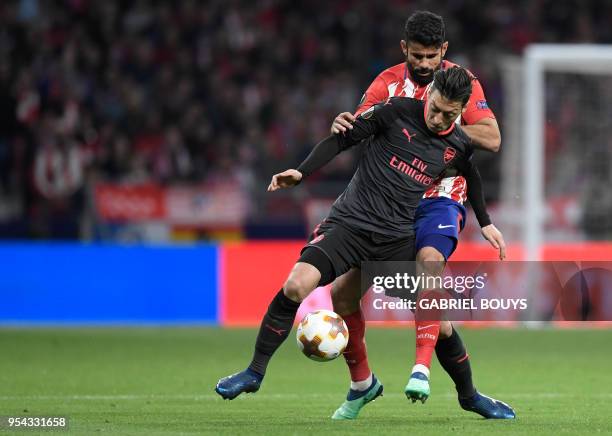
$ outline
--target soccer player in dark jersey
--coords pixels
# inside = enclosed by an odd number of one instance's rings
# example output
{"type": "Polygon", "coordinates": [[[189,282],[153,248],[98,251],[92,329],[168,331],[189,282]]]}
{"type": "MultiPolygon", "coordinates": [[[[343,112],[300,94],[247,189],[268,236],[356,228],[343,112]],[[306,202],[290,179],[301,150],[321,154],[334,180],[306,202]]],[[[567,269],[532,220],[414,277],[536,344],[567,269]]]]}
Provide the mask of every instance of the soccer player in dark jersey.
{"type": "MultiPolygon", "coordinates": [[[[256,342],[254,355],[248,369],[219,380],[214,390],[225,399],[232,399],[244,392],[257,392],[264,377],[269,360],[289,334],[300,303],[317,287],[330,283],[338,276],[368,260],[381,260],[414,261],[415,255],[414,213],[423,194],[443,172],[450,168],[456,168],[468,178],[470,200],[478,206],[474,212],[483,213],[484,200],[472,197],[477,193],[482,195],[478,174],[470,160],[472,153],[471,140],[454,121],[464,111],[472,90],[472,77],[463,68],[452,68],[442,71],[437,71],[427,101],[405,98],[392,98],[386,102],[372,107],[357,118],[351,130],[344,135],[333,135],[320,142],[299,167],[274,175],[267,190],[272,191],[297,185],[306,177],[327,163],[336,155],[367,138],[371,138],[362,154],[358,168],[349,184],[333,205],[328,217],[312,236],[290,273],[282,288],[273,299],[262,321],[256,342]]],[[[382,387],[374,377],[375,397],[382,393],[382,387]]]]}
{"type": "MultiPolygon", "coordinates": [[[[410,16],[405,26],[405,39],[400,42],[406,61],[385,70],[377,76],[366,91],[354,116],[347,112],[338,115],[332,126],[332,133],[341,134],[351,129],[355,117],[374,105],[394,96],[426,99],[434,72],[457,66],[443,58],[449,45],[445,38],[445,29],[442,17],[426,11],[418,11],[410,16]]],[[[415,321],[416,337],[416,352],[413,374],[406,388],[406,394],[413,399],[425,400],[429,395],[429,369],[434,348],[439,362],[455,383],[461,407],[480,414],[487,418],[513,418],[514,414],[505,404],[478,393],[473,385],[470,359],[458,333],[449,321],[421,321],[418,317],[415,321]]],[[[439,179],[425,194],[418,207],[415,218],[417,261],[430,275],[439,275],[457,246],[459,233],[465,224],[466,179],[460,174],[439,179]]],[[[351,385],[347,399],[333,414],[334,419],[355,419],[362,407],[370,401],[377,392],[368,362],[365,341],[365,322],[360,306],[361,290],[359,269],[354,268],[335,280],[332,286],[333,309],[343,317],[349,330],[349,343],[344,354],[351,376],[351,385]]],[[[472,94],[463,113],[458,119],[475,148],[497,152],[500,144],[500,133],[494,114],[489,108],[481,85],[474,76],[472,94]]],[[[505,258],[505,244],[502,236],[485,213],[477,216],[484,237],[498,250],[501,258],[505,258]]]]}

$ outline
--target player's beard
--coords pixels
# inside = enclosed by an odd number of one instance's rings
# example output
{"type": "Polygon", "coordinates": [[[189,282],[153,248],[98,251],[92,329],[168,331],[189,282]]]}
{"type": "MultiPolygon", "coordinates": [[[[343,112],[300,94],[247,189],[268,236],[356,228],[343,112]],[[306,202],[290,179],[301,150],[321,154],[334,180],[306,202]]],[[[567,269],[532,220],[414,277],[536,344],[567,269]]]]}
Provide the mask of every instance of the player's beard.
{"type": "Polygon", "coordinates": [[[421,86],[425,86],[433,81],[434,74],[436,70],[432,69],[424,68],[413,68],[408,62],[408,69],[412,79],[416,83],[421,86]]]}

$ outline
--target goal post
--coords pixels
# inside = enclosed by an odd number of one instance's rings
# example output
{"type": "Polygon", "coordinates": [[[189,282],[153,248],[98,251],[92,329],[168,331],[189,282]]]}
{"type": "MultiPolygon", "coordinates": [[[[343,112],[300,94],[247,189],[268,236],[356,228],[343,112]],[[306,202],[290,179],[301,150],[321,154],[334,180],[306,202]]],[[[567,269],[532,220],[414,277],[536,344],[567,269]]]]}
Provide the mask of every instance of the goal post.
{"type": "MultiPolygon", "coordinates": [[[[541,256],[541,249],[545,241],[544,234],[544,224],[546,200],[545,191],[545,174],[546,92],[545,73],[554,72],[612,76],[612,45],[574,44],[533,44],[526,48],[523,61],[522,123],[523,127],[522,142],[522,169],[523,241],[526,260],[539,260],[541,256]]],[[[609,118],[612,114],[603,114],[609,118]]],[[[515,90],[515,94],[522,95],[515,90]]]]}

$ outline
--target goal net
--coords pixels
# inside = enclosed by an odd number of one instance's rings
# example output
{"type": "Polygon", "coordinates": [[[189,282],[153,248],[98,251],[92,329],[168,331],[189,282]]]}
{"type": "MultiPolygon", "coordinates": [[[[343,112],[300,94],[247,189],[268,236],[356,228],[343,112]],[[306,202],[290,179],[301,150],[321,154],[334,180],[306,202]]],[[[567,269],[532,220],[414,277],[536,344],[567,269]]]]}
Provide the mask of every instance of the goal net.
{"type": "Polygon", "coordinates": [[[537,44],[527,47],[523,59],[509,59],[503,62],[501,67],[504,90],[503,146],[501,184],[502,224],[507,231],[509,239],[524,243],[526,260],[540,260],[544,243],[612,240],[612,46],[600,45],[573,45],[537,44]]]}

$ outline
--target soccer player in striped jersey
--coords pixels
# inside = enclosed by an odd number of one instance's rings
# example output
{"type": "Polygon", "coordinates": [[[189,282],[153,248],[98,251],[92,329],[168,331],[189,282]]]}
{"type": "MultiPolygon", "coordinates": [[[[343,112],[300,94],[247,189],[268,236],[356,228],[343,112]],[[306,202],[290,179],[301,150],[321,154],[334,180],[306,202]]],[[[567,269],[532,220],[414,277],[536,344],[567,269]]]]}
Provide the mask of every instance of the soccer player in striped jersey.
{"type": "MultiPolygon", "coordinates": [[[[351,128],[355,118],[374,105],[393,97],[426,98],[435,71],[447,69],[457,65],[444,59],[448,46],[442,17],[426,11],[417,11],[406,21],[405,40],[400,41],[405,62],[386,69],[376,77],[365,93],[354,115],[347,112],[339,114],[332,126],[332,133],[344,133],[351,128]]],[[[460,406],[488,418],[514,418],[514,411],[504,403],[480,394],[473,385],[469,356],[456,330],[449,321],[420,321],[416,316],[416,359],[405,393],[409,399],[425,401],[429,395],[429,369],[434,349],[441,365],[456,384],[460,406]]],[[[466,180],[461,174],[441,179],[426,192],[416,212],[415,221],[417,261],[427,274],[438,275],[443,271],[446,262],[456,248],[459,233],[465,224],[466,180]]],[[[378,390],[368,363],[365,341],[365,322],[360,306],[361,291],[359,270],[355,268],[335,280],[332,289],[333,309],[344,318],[349,329],[349,344],[344,355],[351,374],[351,387],[346,400],[333,415],[333,419],[355,419],[363,406],[374,399],[378,390]]],[[[501,138],[495,116],[488,106],[481,83],[473,76],[471,97],[463,114],[458,120],[476,148],[495,152],[499,150],[501,138]]],[[[482,234],[499,252],[501,260],[505,257],[505,245],[502,236],[485,214],[484,219],[479,218],[482,234]]]]}

